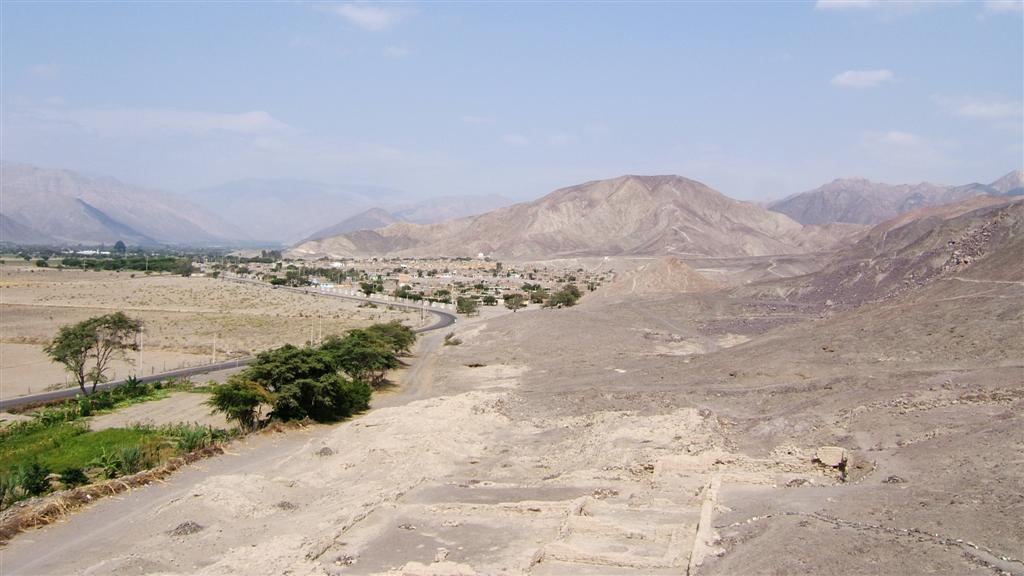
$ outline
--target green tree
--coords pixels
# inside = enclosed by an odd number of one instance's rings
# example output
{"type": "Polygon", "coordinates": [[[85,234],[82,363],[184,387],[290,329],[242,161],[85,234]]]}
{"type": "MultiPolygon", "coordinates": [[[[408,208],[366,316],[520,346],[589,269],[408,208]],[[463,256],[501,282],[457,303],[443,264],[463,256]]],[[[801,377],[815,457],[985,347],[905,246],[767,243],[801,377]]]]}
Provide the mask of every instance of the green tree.
{"type": "Polygon", "coordinates": [[[379,282],[367,282],[363,281],[365,282],[360,282],[360,291],[364,293],[368,297],[375,293],[379,292],[383,292],[383,284],[379,282]]]}
{"type": "Polygon", "coordinates": [[[491,294],[487,294],[482,298],[482,303],[487,306],[493,306],[497,305],[497,298],[491,294]]]}
{"type": "Polygon", "coordinates": [[[175,265],[175,273],[176,273],[184,277],[190,277],[194,271],[193,265],[188,258],[178,259],[175,265]]]}
{"type": "Polygon", "coordinates": [[[364,330],[384,340],[390,347],[391,351],[397,354],[406,355],[411,353],[411,348],[417,338],[416,333],[410,328],[397,320],[386,323],[380,323],[370,326],[364,330]]]}
{"type": "Polygon", "coordinates": [[[567,307],[575,305],[581,296],[581,293],[575,285],[570,284],[565,286],[557,292],[553,293],[544,305],[546,307],[567,307]]]}
{"type": "Polygon", "coordinates": [[[263,404],[272,402],[272,395],[259,384],[240,375],[234,375],[224,384],[214,387],[210,397],[206,404],[218,412],[222,412],[228,420],[236,422],[243,431],[249,431],[254,430],[260,415],[260,408],[263,404]]]}
{"type": "Polygon", "coordinates": [[[478,312],[478,303],[475,299],[471,298],[459,297],[457,300],[457,312],[462,314],[471,315],[476,315],[478,312]]]}
{"type": "Polygon", "coordinates": [[[276,396],[274,403],[274,415],[286,420],[309,418],[322,422],[336,421],[368,408],[372,390],[368,384],[357,380],[348,380],[337,374],[329,374],[316,379],[298,379],[287,384],[276,396]]]}
{"type": "Polygon", "coordinates": [[[124,242],[119,239],[115,244],[113,249],[115,253],[123,256],[126,252],[127,248],[124,242]]]}
{"type": "Polygon", "coordinates": [[[96,386],[106,380],[106,372],[112,359],[123,355],[126,350],[137,350],[136,337],[141,330],[141,321],[130,318],[122,312],[118,312],[88,319],[74,325],[62,327],[55,338],[44,350],[53,361],[63,364],[68,371],[72,373],[82,393],[86,394],[86,383],[92,383],[91,392],[95,392],[96,386]]]}
{"type": "Polygon", "coordinates": [[[356,329],[348,332],[344,338],[333,336],[326,339],[321,348],[331,360],[334,366],[353,378],[370,384],[378,388],[383,382],[387,371],[397,368],[400,364],[392,346],[387,340],[366,329],[356,329]]]}
{"type": "Polygon", "coordinates": [[[522,294],[516,293],[507,295],[504,297],[506,307],[514,312],[526,306],[526,297],[522,294]]]}

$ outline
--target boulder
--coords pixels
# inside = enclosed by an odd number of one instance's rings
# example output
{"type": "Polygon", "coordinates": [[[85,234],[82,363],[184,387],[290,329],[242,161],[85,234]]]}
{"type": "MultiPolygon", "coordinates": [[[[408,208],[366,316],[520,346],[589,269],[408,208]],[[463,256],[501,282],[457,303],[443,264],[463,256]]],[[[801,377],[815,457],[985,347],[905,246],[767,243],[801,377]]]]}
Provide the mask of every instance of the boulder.
{"type": "Polygon", "coordinates": [[[833,467],[841,467],[847,460],[847,454],[845,449],[841,447],[831,446],[822,446],[817,449],[815,456],[815,460],[826,466],[833,467]]]}

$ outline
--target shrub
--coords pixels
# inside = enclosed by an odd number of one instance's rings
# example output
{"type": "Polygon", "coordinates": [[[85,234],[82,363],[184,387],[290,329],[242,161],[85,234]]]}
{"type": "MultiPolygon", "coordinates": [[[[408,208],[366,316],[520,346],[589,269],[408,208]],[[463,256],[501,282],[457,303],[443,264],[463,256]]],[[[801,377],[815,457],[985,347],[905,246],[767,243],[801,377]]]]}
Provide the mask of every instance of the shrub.
{"type": "Polygon", "coordinates": [[[316,380],[310,379],[297,380],[286,385],[277,395],[274,405],[274,415],[284,420],[309,418],[322,422],[336,421],[368,408],[372,390],[369,385],[361,381],[347,380],[339,375],[331,374],[316,380]]]}
{"type": "Polygon", "coordinates": [[[144,468],[143,461],[143,455],[139,446],[129,446],[121,449],[118,456],[119,464],[119,475],[133,474],[140,471],[144,468]]]}
{"type": "Polygon", "coordinates": [[[20,474],[21,488],[29,495],[34,496],[41,495],[49,491],[51,487],[48,478],[50,470],[42,465],[36,460],[32,464],[22,470],[20,474]]]}
{"type": "Polygon", "coordinates": [[[543,307],[567,307],[575,305],[581,296],[579,289],[574,285],[568,284],[560,290],[552,294],[545,303],[543,307]]]}
{"type": "Polygon", "coordinates": [[[65,487],[72,488],[89,483],[89,479],[83,469],[78,467],[70,467],[60,472],[61,480],[65,487]]]}
{"type": "Polygon", "coordinates": [[[463,342],[455,336],[454,332],[449,332],[444,338],[444,346],[450,346],[459,345],[463,342]]]}
{"type": "Polygon", "coordinates": [[[91,466],[100,468],[105,478],[112,479],[118,476],[122,466],[120,455],[116,452],[107,450],[105,447],[99,456],[90,463],[91,466]]]}
{"type": "Polygon", "coordinates": [[[194,424],[184,424],[172,428],[170,434],[174,439],[180,451],[187,453],[197,451],[213,444],[213,431],[211,427],[194,424]]]}

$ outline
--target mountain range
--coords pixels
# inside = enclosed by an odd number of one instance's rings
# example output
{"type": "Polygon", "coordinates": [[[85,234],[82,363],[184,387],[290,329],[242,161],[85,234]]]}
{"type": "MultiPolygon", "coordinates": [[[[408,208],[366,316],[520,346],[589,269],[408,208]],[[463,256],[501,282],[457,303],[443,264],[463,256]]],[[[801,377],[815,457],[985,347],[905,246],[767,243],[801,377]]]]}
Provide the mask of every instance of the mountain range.
{"type": "Polygon", "coordinates": [[[821,224],[837,222],[874,225],[915,209],[946,204],[981,194],[998,195],[1018,195],[1024,193],[1024,172],[1016,170],[987,185],[975,183],[958,186],[951,186],[927,183],[893,185],[878,183],[862,178],[850,178],[838,179],[813,190],[797,194],[768,204],[770,210],[785,214],[803,224],[821,224]]]}
{"type": "Polygon", "coordinates": [[[0,167],[3,177],[0,183],[0,242],[20,244],[112,244],[118,241],[139,245],[184,244],[195,246],[236,244],[246,239],[246,234],[213,214],[177,195],[132,186],[106,176],[91,176],[67,170],[47,169],[25,164],[4,161],[0,167]]]}
{"type": "Polygon", "coordinates": [[[627,176],[590,182],[557,190],[537,200],[506,207],[477,216],[428,225],[397,222],[376,230],[360,230],[298,244],[292,252],[303,256],[327,255],[334,257],[378,255],[389,256],[473,256],[481,254],[510,258],[524,258],[632,254],[669,254],[681,256],[741,256],[813,251],[824,249],[863,230],[861,226],[845,224],[805,226],[784,215],[747,202],[732,199],[698,182],[678,176],[627,176]]]}

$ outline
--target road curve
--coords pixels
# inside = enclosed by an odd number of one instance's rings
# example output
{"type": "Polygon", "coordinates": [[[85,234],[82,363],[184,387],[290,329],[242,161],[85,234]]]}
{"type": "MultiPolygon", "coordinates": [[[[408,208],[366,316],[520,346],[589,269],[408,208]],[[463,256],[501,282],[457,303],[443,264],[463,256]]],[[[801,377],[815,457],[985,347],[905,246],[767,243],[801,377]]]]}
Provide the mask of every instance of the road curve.
{"type": "MultiPolygon", "coordinates": [[[[437,317],[437,321],[431,325],[413,330],[418,334],[429,332],[452,326],[458,318],[451,313],[415,305],[329,293],[314,290],[281,286],[276,288],[313,295],[363,302],[370,302],[380,305],[417,310],[423,310],[437,317]]],[[[139,378],[143,383],[147,383],[172,378],[180,378],[243,366],[253,361],[255,357],[248,356],[211,364],[174,370],[139,378]]],[[[75,397],[81,392],[76,388],[65,389],[2,400],[0,400],[0,411],[37,404],[44,404],[75,397]]],[[[96,387],[97,391],[112,389],[124,384],[126,380],[122,379],[101,384],[96,387]]],[[[244,279],[226,278],[226,281],[270,286],[260,281],[244,279]]]]}

